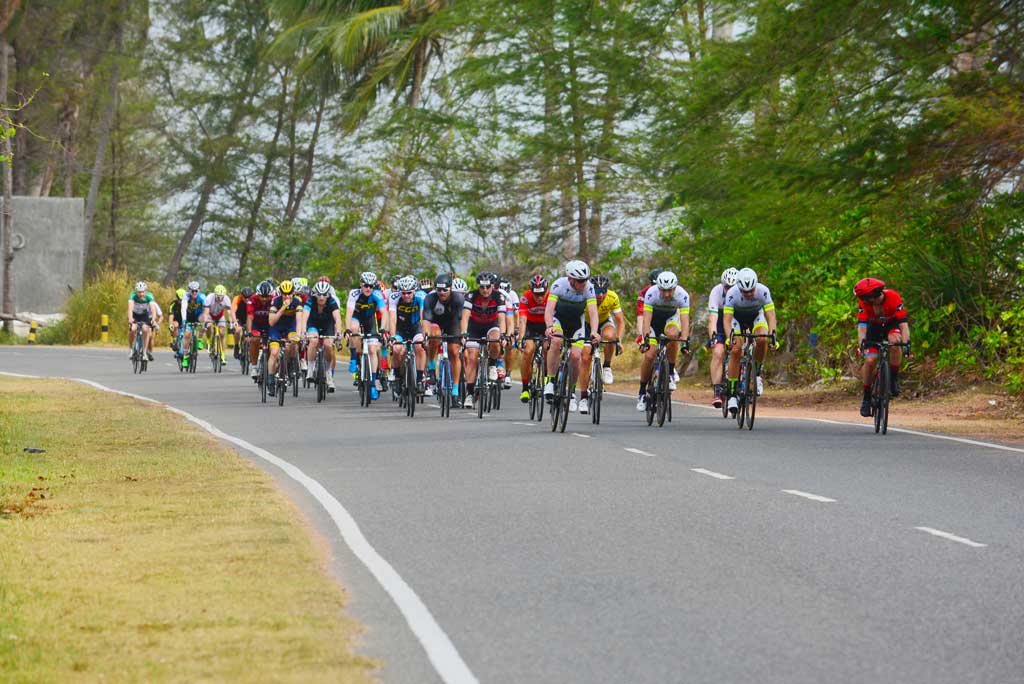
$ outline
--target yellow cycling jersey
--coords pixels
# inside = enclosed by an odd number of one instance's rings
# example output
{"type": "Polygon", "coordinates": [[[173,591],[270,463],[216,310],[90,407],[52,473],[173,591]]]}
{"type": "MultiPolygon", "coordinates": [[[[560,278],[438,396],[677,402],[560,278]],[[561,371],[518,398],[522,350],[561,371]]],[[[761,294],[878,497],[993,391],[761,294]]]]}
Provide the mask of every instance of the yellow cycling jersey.
{"type": "Polygon", "coordinates": [[[599,323],[603,323],[608,320],[613,313],[621,313],[621,308],[620,299],[616,292],[608,290],[604,299],[598,306],[598,317],[599,323]]]}

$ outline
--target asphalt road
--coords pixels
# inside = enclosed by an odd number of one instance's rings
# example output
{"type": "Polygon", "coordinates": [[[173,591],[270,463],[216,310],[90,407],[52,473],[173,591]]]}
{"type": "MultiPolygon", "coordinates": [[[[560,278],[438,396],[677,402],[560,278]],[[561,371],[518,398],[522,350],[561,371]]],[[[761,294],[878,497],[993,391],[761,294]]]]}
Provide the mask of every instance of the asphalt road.
{"type": "MultiPolygon", "coordinates": [[[[1024,454],[901,433],[880,437],[861,426],[760,418],[751,433],[707,409],[675,406],[673,422],[660,429],[646,426],[632,399],[607,396],[600,427],[573,415],[565,435],[550,434],[547,422],[531,426],[514,393],[505,393],[502,410],[481,420],[463,411],[445,421],[426,403],[412,420],[388,400],[363,410],[345,381],[319,406],[310,390],[281,406],[260,404],[253,384],[236,370],[215,377],[205,362],[196,375],[180,375],[164,351],[144,376],[132,376],[126,351],[0,347],[0,371],[85,378],[177,406],[292,463],[325,487],[354,518],[368,541],[421,599],[479,682],[758,682],[951,682],[1024,682],[1024,495],[1024,454]]],[[[368,627],[360,650],[384,661],[383,682],[420,683],[442,680],[394,602],[341,539],[337,528],[316,500],[279,470],[254,459],[275,476],[333,546],[336,572],[352,595],[350,613],[368,627]]]]}

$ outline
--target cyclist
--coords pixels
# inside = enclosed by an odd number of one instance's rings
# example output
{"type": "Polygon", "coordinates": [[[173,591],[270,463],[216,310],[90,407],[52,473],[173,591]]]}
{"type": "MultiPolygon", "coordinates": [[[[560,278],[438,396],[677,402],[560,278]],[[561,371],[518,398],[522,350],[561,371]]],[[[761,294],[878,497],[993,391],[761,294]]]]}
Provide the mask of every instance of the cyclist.
{"type": "Polygon", "coordinates": [[[552,284],[545,307],[546,335],[551,339],[546,361],[547,374],[544,392],[546,398],[554,398],[554,376],[550,374],[553,368],[557,370],[563,343],[571,344],[570,355],[572,366],[580,388],[580,399],[578,403],[574,394],[570,401],[569,412],[578,410],[584,414],[589,413],[589,372],[580,373],[580,367],[588,368],[593,349],[588,345],[584,345],[584,340],[588,338],[594,343],[600,342],[597,302],[589,267],[584,261],[574,260],[566,263],[566,276],[561,277],[552,284]],[[553,337],[557,333],[562,337],[553,337]]]}
{"type": "Polygon", "coordinates": [[[452,288],[453,292],[464,295],[468,295],[469,289],[468,284],[463,278],[455,277],[452,282],[452,288]]]}
{"type": "Polygon", "coordinates": [[[510,372],[513,366],[513,356],[518,328],[518,318],[519,296],[512,288],[509,280],[505,278],[498,278],[498,289],[503,293],[506,303],[505,329],[504,333],[512,342],[506,345],[503,356],[498,368],[499,375],[503,380],[504,389],[511,389],[511,381],[510,372]]]}
{"type": "Polygon", "coordinates": [[[246,329],[247,313],[247,302],[255,293],[253,288],[249,287],[244,287],[239,294],[234,297],[232,301],[232,307],[234,325],[233,330],[235,337],[234,356],[237,360],[241,358],[241,354],[243,334],[246,329]]]}
{"type": "Polygon", "coordinates": [[[653,286],[647,289],[644,299],[644,314],[639,331],[640,337],[644,340],[641,345],[644,355],[641,366],[637,411],[646,411],[646,388],[651,379],[658,341],[658,336],[663,335],[671,339],[667,347],[667,359],[670,373],[669,386],[670,392],[676,389],[675,370],[676,361],[680,345],[684,351],[689,352],[690,312],[690,300],[688,292],[678,284],[678,279],[674,272],[663,269],[658,275],[653,286]]]}
{"type": "Polygon", "coordinates": [[[603,358],[602,379],[604,383],[609,385],[614,383],[614,377],[611,367],[611,362],[613,355],[621,354],[622,350],[621,341],[625,333],[625,319],[618,294],[610,288],[610,279],[602,274],[592,277],[598,306],[599,331],[603,341],[604,354],[603,358]]]}
{"type": "Polygon", "coordinates": [[[658,276],[664,269],[656,268],[650,272],[647,284],[642,287],[638,294],[637,301],[637,321],[636,330],[638,331],[637,344],[640,345],[644,342],[639,333],[641,327],[644,314],[644,298],[648,290],[655,285],[658,276]]]}
{"type": "MultiPolygon", "coordinates": [[[[506,306],[503,293],[496,289],[496,279],[492,273],[484,272],[477,275],[477,290],[465,298],[461,326],[461,335],[479,339],[487,338],[489,359],[500,359],[501,350],[499,342],[504,328],[504,319],[506,315],[506,306]]],[[[479,342],[471,341],[466,343],[466,395],[463,406],[468,409],[473,409],[473,397],[478,370],[480,351],[479,342]]],[[[488,374],[488,379],[493,382],[498,380],[497,366],[491,366],[484,371],[488,374]]]]}
{"type": "MultiPolygon", "coordinates": [[[[255,334],[265,339],[269,339],[270,331],[270,323],[269,319],[274,287],[271,281],[265,280],[257,285],[255,292],[248,300],[246,304],[246,329],[249,334],[255,334]]],[[[251,344],[250,349],[250,376],[257,381],[258,368],[257,367],[260,348],[260,344],[251,344]]]]}
{"type": "MultiPolygon", "coordinates": [[[[858,300],[858,346],[864,358],[862,370],[863,388],[863,397],[860,414],[864,417],[871,417],[871,388],[879,353],[878,348],[869,345],[873,342],[878,342],[885,339],[894,344],[910,342],[909,320],[900,295],[894,290],[887,288],[883,281],[873,278],[864,278],[855,285],[854,293],[858,300]]],[[[894,397],[900,394],[898,376],[903,356],[903,348],[895,347],[890,350],[890,394],[894,397]]]]}
{"type": "MultiPolygon", "coordinates": [[[[199,282],[192,281],[188,284],[186,297],[182,302],[185,318],[185,332],[183,338],[183,350],[191,349],[191,339],[194,327],[200,323],[205,309],[205,298],[199,291],[199,282]]],[[[183,354],[183,367],[189,367],[189,354],[183,354]]],[[[202,350],[202,340],[197,340],[197,347],[202,350]]]]}
{"type": "Polygon", "coordinates": [[[721,408],[724,400],[723,370],[725,351],[726,335],[721,314],[725,304],[725,296],[729,289],[736,284],[738,270],[732,266],[722,272],[720,282],[711,291],[708,301],[708,345],[712,353],[712,358],[710,372],[713,388],[713,394],[712,407],[721,408]]]}
{"type": "Polygon", "coordinates": [[[136,335],[141,332],[143,336],[143,348],[149,361],[153,361],[153,356],[149,349],[152,330],[156,317],[155,299],[148,289],[147,283],[139,280],[136,284],[133,294],[128,299],[127,315],[129,327],[129,346],[130,352],[129,359],[133,358],[134,352],[132,351],[136,335]]]}
{"type": "MultiPolygon", "coordinates": [[[[377,276],[372,272],[363,272],[360,276],[360,287],[350,290],[346,306],[345,328],[350,333],[349,344],[350,354],[349,371],[358,379],[359,365],[359,356],[362,350],[363,339],[354,335],[363,334],[376,336],[378,332],[378,313],[386,311],[386,303],[381,292],[377,287],[377,276]]],[[[367,338],[372,384],[369,394],[373,400],[379,398],[377,370],[380,364],[380,337],[367,338]]]]}
{"type": "MultiPolygon", "coordinates": [[[[430,293],[434,290],[435,284],[433,280],[426,277],[419,280],[419,290],[423,292],[424,296],[430,293]]],[[[409,276],[411,277],[416,278],[413,276],[409,276]]]]}
{"type": "MultiPolygon", "coordinates": [[[[332,297],[330,284],[321,279],[312,288],[311,295],[304,304],[304,313],[299,324],[299,336],[308,339],[307,354],[314,359],[319,345],[323,346],[329,372],[326,377],[327,391],[331,393],[335,391],[334,375],[335,367],[335,357],[333,341],[324,338],[334,337],[341,328],[340,310],[336,298],[332,297]]],[[[313,366],[307,368],[307,377],[312,378],[315,370],[313,366]]]]}
{"type": "Polygon", "coordinates": [[[153,323],[152,330],[149,340],[149,344],[147,348],[148,359],[152,362],[153,358],[152,352],[157,335],[164,318],[164,314],[159,302],[154,299],[154,305],[156,316],[153,323]]]}
{"type": "MultiPolygon", "coordinates": [[[[414,345],[413,351],[416,365],[416,381],[421,386],[423,382],[423,376],[426,363],[426,352],[422,344],[423,336],[420,330],[425,293],[418,289],[415,277],[405,276],[399,282],[399,298],[389,298],[387,329],[392,340],[392,354],[391,358],[392,368],[401,372],[405,359],[406,347],[409,343],[414,345]]],[[[432,390],[427,396],[432,396],[432,390]]]]}
{"type": "Polygon", "coordinates": [[[212,293],[205,296],[203,317],[208,331],[207,340],[212,350],[212,334],[221,335],[221,351],[222,363],[226,361],[223,350],[226,331],[229,324],[233,325],[233,319],[234,315],[231,300],[224,285],[217,285],[212,293]]]}
{"type": "MultiPolygon", "coordinates": [[[[723,311],[723,328],[734,333],[748,331],[758,334],[757,330],[768,331],[771,336],[771,347],[776,348],[777,316],[769,288],[759,282],[755,270],[748,268],[743,268],[738,272],[736,284],[728,290],[723,311]]],[[[729,387],[728,409],[734,416],[738,408],[738,400],[735,395],[743,346],[738,339],[731,344],[728,373],[729,387]]],[[[759,397],[763,392],[763,382],[761,376],[761,369],[769,344],[767,338],[758,338],[755,343],[755,360],[756,390],[759,397]]]]}
{"type": "MultiPolygon", "coordinates": [[[[460,332],[460,324],[464,303],[464,295],[453,291],[453,279],[447,274],[439,274],[435,280],[435,290],[425,296],[422,309],[421,331],[428,336],[457,336],[460,332]]],[[[451,367],[452,396],[457,405],[459,396],[458,387],[461,377],[460,344],[455,341],[448,341],[448,354],[451,367]]],[[[432,368],[442,340],[431,339],[428,346],[428,370],[432,368]]]]}
{"type": "Polygon", "coordinates": [[[522,388],[520,399],[522,403],[528,403],[530,398],[529,385],[531,379],[532,365],[538,339],[545,336],[546,328],[544,314],[548,296],[548,280],[537,273],[529,280],[529,289],[520,297],[519,304],[518,327],[517,338],[521,352],[520,365],[520,373],[522,388]]]}
{"type": "Polygon", "coordinates": [[[272,301],[269,314],[270,332],[270,353],[268,363],[269,380],[268,393],[273,396],[275,392],[275,376],[278,364],[278,349],[283,339],[286,343],[286,356],[290,358],[296,358],[298,350],[298,340],[297,325],[303,305],[301,298],[295,291],[295,287],[292,280],[283,280],[279,286],[280,294],[272,301]]]}
{"type": "Polygon", "coordinates": [[[183,301],[186,295],[186,289],[180,288],[175,291],[176,298],[169,303],[168,309],[170,313],[169,324],[169,328],[171,339],[171,347],[175,352],[177,357],[181,357],[180,346],[180,342],[178,336],[184,319],[183,308],[183,301]]]}

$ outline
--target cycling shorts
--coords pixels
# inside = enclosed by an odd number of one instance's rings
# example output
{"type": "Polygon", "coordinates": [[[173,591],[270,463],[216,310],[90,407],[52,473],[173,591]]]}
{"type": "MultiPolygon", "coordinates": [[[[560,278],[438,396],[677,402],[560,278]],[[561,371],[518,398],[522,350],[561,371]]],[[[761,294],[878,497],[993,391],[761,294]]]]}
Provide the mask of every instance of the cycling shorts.
{"type": "MultiPolygon", "coordinates": [[[[891,321],[884,324],[869,324],[865,342],[877,342],[889,339],[893,333],[899,333],[899,322],[891,321]]],[[[877,347],[870,346],[865,349],[864,354],[866,357],[879,355],[879,351],[877,347]]]]}
{"type": "MultiPolygon", "coordinates": [[[[500,333],[500,329],[496,322],[481,323],[470,320],[467,329],[468,336],[472,338],[486,338],[492,331],[500,333]]],[[[480,347],[478,342],[470,341],[466,343],[466,349],[475,349],[480,347]]]]}
{"type": "Polygon", "coordinates": [[[745,331],[751,331],[756,333],[760,329],[767,330],[768,326],[763,309],[759,309],[756,314],[752,314],[747,316],[734,316],[732,323],[732,331],[737,333],[745,331]]]}

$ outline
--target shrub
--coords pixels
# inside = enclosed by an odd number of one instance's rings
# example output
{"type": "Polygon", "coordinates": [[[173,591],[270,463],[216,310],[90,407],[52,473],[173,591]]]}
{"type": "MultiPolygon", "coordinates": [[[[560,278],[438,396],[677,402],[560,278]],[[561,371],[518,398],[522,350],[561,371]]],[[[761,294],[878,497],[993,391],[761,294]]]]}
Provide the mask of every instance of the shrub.
{"type": "MultiPolygon", "coordinates": [[[[112,343],[128,345],[128,330],[126,322],[127,302],[136,281],[124,269],[98,271],[86,286],[71,296],[67,303],[67,317],[64,330],[59,333],[63,342],[71,344],[82,344],[99,340],[101,332],[101,314],[109,315],[109,339],[112,343]]],[[[166,322],[168,307],[174,296],[173,289],[150,283],[150,290],[164,311],[166,322]]],[[[165,324],[157,340],[157,345],[166,345],[170,341],[165,324]]]]}

